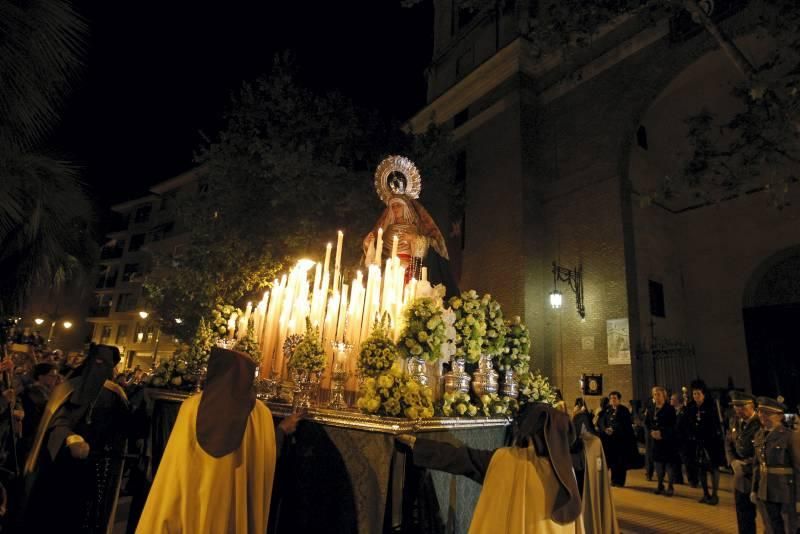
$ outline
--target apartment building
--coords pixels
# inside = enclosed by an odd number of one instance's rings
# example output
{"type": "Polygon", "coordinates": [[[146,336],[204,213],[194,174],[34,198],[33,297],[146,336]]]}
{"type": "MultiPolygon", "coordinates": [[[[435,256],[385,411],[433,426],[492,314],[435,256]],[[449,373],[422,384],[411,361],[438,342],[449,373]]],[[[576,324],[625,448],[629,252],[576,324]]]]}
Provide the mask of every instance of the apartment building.
{"type": "Polygon", "coordinates": [[[112,210],[121,215],[124,221],[123,229],[107,234],[108,240],[102,249],[93,302],[87,318],[93,326],[92,342],[118,346],[126,367],[141,366],[146,369],[161,359],[171,357],[176,347],[177,339],[162,333],[159,325],[177,318],[159,317],[153,310],[147,309],[143,295],[142,281],[152,263],[152,252],[174,250],[185,240],[185,228],[176,218],[176,204],[181,195],[195,193],[202,184],[200,177],[203,169],[197,168],[155,185],[148,190],[150,194],[111,206],[112,210]]]}

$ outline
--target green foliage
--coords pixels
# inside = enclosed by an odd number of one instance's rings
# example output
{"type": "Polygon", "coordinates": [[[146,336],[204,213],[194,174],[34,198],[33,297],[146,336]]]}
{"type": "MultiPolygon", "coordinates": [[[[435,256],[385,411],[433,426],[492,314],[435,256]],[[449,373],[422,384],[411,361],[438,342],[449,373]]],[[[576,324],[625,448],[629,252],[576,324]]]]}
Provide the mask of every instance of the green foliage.
{"type": "Polygon", "coordinates": [[[179,199],[178,212],[190,231],[188,242],[177,257],[171,253],[156,254],[154,271],[145,280],[150,302],[164,317],[182,317],[183,325],[165,325],[170,333],[185,337],[214,306],[223,302],[239,302],[266,289],[284,266],[303,256],[318,256],[340,228],[346,233],[342,266],[353,269],[360,261],[362,237],[368,233],[383,208],[373,188],[372,174],[378,163],[390,152],[413,156],[424,174],[426,194],[432,194],[450,178],[443,162],[451,151],[443,149],[445,134],[435,129],[417,138],[404,134],[398,125],[388,123],[375,114],[357,108],[339,94],[316,94],[298,83],[290,58],[278,57],[270,73],[243,85],[232,101],[224,129],[200,151],[197,159],[208,191],[179,199]]]}

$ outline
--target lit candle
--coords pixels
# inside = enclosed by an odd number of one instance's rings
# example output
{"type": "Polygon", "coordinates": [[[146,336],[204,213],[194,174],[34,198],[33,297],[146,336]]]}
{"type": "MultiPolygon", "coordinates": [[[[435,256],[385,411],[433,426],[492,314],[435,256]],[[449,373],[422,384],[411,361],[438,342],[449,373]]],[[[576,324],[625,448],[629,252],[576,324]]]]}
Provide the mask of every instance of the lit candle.
{"type": "Polygon", "coordinates": [[[231,315],[228,322],[227,329],[228,339],[233,340],[237,323],[236,321],[237,315],[234,311],[231,315]]]}
{"type": "Polygon", "coordinates": [[[341,260],[343,240],[343,233],[340,229],[337,233],[337,245],[334,270],[339,271],[341,267],[341,260]]]}
{"type": "Polygon", "coordinates": [[[346,351],[344,349],[344,344],[337,345],[336,358],[336,364],[343,367],[346,365],[347,355],[346,351]]]}
{"type": "Polygon", "coordinates": [[[393,239],[391,255],[392,260],[393,260],[398,257],[397,256],[398,246],[398,236],[394,234],[393,239]]]}
{"type": "Polygon", "coordinates": [[[236,334],[236,340],[240,340],[246,337],[248,330],[248,319],[246,315],[244,315],[238,319],[238,328],[236,334]]]}
{"type": "Polygon", "coordinates": [[[322,268],[321,264],[317,261],[316,266],[315,273],[313,290],[317,292],[320,288],[321,284],[321,272],[322,268]]]}
{"type": "Polygon", "coordinates": [[[332,248],[332,244],[328,243],[326,246],[326,251],[324,265],[323,275],[329,273],[329,267],[332,248]]]}
{"type": "Polygon", "coordinates": [[[341,340],[344,334],[344,328],[346,320],[347,313],[348,291],[348,284],[343,284],[337,322],[336,335],[336,339],[341,340]]]}
{"type": "Polygon", "coordinates": [[[383,229],[379,227],[378,231],[376,245],[374,261],[379,267],[381,263],[381,255],[383,244],[383,229]]]}
{"type": "Polygon", "coordinates": [[[340,277],[341,264],[341,260],[343,237],[343,232],[340,230],[338,231],[337,246],[335,261],[333,283],[333,290],[335,291],[339,289],[340,277]]]}
{"type": "Polygon", "coordinates": [[[428,271],[427,267],[422,267],[421,274],[421,281],[425,281],[424,282],[428,281],[428,271]]]}
{"type": "Polygon", "coordinates": [[[246,310],[244,316],[245,321],[249,326],[249,322],[253,309],[252,302],[248,302],[246,306],[246,310]]]}

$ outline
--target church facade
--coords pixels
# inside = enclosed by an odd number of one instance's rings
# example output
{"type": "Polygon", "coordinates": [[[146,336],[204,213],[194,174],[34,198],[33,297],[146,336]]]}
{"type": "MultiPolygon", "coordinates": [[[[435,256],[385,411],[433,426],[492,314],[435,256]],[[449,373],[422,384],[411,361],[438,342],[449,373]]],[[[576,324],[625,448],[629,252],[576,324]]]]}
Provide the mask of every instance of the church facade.
{"type": "MultiPolygon", "coordinates": [[[[712,387],[739,387],[762,394],[790,393],[793,348],[783,322],[800,318],[800,269],[800,196],[796,185],[780,191],[782,209],[774,208],[774,191],[761,189],[708,204],[685,198],[660,201],[649,193],[682,169],[689,155],[686,118],[708,107],[721,116],[737,111],[731,88],[742,79],[712,38],[683,14],[661,16],[652,21],[632,15],[603,27],[588,46],[542,54],[528,36],[539,15],[537,1],[500,2],[488,9],[460,10],[452,0],[435,0],[434,54],[428,70],[428,104],[408,122],[412,131],[421,132],[431,123],[451,126],[458,149],[457,177],[465,191],[464,219],[452,222],[448,246],[461,287],[492,293],[510,314],[521,315],[533,331],[533,361],[561,388],[568,402],[580,395],[581,375],[603,375],[603,394],[619,389],[625,399],[644,399],[655,382],[677,391],[698,375],[712,387]],[[571,285],[554,276],[554,265],[581,274],[583,315],[571,285]],[[769,358],[786,367],[789,378],[763,371],[769,358]],[[561,309],[553,309],[547,299],[556,288],[564,295],[561,309]]],[[[756,64],[767,56],[770,43],[748,32],[749,8],[746,2],[718,2],[713,17],[756,64]]]]}

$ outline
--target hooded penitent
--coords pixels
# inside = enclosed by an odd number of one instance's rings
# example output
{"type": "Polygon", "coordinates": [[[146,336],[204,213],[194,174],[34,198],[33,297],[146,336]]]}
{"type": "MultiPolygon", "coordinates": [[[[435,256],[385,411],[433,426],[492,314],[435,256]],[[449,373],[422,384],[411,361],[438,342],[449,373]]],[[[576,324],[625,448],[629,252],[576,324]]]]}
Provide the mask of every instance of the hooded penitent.
{"type": "Polygon", "coordinates": [[[256,399],[253,387],[256,365],[252,359],[245,354],[214,347],[208,366],[206,384],[199,405],[196,424],[197,441],[206,452],[216,458],[222,457],[238,448],[245,430],[249,416],[255,404],[256,399]]]}
{"type": "Polygon", "coordinates": [[[570,444],[575,440],[575,433],[568,416],[546,404],[535,403],[528,406],[521,415],[521,421],[514,446],[498,449],[493,455],[470,527],[470,534],[480,533],[513,532],[522,534],[575,532],[581,511],[581,501],[570,457],[570,444]]]}
{"type": "Polygon", "coordinates": [[[203,392],[184,401],[172,431],[137,528],[139,533],[172,532],[212,532],[217,533],[266,532],[276,457],[275,436],[272,415],[264,404],[256,401],[252,388],[256,365],[246,354],[214,347],[209,361],[206,387],[203,392]]]}

